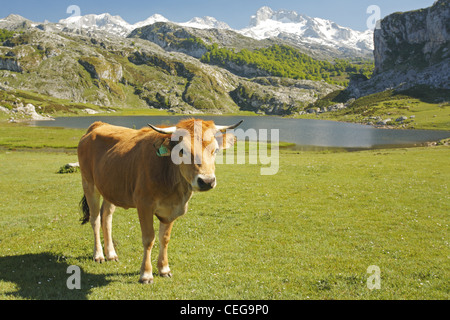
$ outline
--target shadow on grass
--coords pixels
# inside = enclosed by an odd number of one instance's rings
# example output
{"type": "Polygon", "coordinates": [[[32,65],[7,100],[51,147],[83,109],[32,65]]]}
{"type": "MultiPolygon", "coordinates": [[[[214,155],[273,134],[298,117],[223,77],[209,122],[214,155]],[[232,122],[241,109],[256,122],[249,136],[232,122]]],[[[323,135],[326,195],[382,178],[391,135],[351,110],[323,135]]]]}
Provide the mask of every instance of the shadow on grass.
{"type": "Polygon", "coordinates": [[[10,282],[15,284],[16,288],[14,291],[5,293],[13,298],[39,300],[86,300],[92,288],[105,286],[109,284],[111,280],[106,280],[107,275],[88,274],[81,270],[80,283],[82,288],[70,290],[67,286],[67,279],[72,276],[73,272],[68,272],[69,265],[58,257],[48,253],[41,253],[39,254],[30,254],[15,256],[0,257],[0,281],[10,282]]]}
{"type": "Polygon", "coordinates": [[[450,90],[446,89],[432,88],[425,85],[418,85],[411,88],[404,90],[398,90],[394,92],[394,96],[406,96],[406,98],[412,97],[418,99],[423,102],[430,103],[437,103],[446,101],[447,103],[450,99],[450,90]]]}

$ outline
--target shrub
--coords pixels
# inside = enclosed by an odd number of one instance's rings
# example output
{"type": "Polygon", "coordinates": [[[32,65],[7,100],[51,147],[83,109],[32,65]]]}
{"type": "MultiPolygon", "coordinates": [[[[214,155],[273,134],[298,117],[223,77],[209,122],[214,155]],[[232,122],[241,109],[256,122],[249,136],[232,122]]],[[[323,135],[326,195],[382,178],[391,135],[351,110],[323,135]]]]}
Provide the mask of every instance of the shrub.
{"type": "Polygon", "coordinates": [[[56,172],[59,174],[77,173],[79,171],[79,167],[76,167],[69,164],[67,164],[63,166],[56,172]]]}

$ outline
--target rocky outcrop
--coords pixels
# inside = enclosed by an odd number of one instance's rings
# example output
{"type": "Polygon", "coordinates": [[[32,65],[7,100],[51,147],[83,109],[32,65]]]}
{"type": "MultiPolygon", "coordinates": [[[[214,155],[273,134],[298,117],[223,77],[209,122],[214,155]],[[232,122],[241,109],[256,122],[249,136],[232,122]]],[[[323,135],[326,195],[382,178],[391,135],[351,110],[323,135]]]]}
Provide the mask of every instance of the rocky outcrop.
{"type": "Polygon", "coordinates": [[[16,72],[22,72],[22,69],[19,64],[17,60],[12,57],[1,57],[0,55],[0,70],[6,70],[16,72]]]}
{"type": "Polygon", "coordinates": [[[9,113],[14,116],[10,119],[10,122],[15,122],[23,120],[36,120],[43,121],[54,120],[54,118],[40,114],[37,112],[35,106],[31,104],[26,104],[28,105],[24,106],[21,104],[15,108],[12,109],[9,113]]]}
{"type": "Polygon", "coordinates": [[[119,81],[123,78],[123,70],[121,65],[117,63],[113,63],[97,57],[84,57],[79,59],[79,63],[91,74],[92,78],[100,80],[104,80],[119,81]]]}
{"type": "Polygon", "coordinates": [[[418,85],[427,85],[432,87],[450,89],[450,0],[437,0],[432,7],[403,13],[394,13],[384,18],[380,24],[380,28],[375,30],[374,37],[374,47],[375,69],[373,77],[367,81],[356,79],[350,83],[348,90],[351,96],[358,97],[394,88],[406,89],[418,85]]]}

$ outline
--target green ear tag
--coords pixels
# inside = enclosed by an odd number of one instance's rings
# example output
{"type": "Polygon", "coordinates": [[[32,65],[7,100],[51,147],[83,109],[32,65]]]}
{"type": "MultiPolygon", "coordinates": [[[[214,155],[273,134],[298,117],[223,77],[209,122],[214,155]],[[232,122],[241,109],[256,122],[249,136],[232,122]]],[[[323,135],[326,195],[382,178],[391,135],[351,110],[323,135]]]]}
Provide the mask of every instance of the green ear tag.
{"type": "Polygon", "coordinates": [[[169,156],[170,154],[169,150],[163,145],[160,145],[162,146],[158,149],[157,154],[160,158],[161,157],[169,156]]]}

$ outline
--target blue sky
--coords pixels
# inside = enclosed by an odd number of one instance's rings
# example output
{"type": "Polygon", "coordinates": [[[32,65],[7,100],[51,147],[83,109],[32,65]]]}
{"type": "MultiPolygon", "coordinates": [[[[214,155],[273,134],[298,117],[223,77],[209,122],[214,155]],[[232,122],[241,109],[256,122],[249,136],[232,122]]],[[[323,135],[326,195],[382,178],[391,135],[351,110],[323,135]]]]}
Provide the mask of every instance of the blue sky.
{"type": "Polygon", "coordinates": [[[15,0],[11,1],[2,1],[0,8],[0,19],[12,13],[21,15],[31,20],[41,22],[46,19],[52,22],[56,22],[71,15],[66,13],[68,6],[75,5],[80,7],[82,15],[93,13],[98,14],[107,12],[115,15],[119,15],[130,23],[141,21],[154,14],[158,13],[175,22],[185,22],[196,16],[212,16],[221,21],[228,23],[232,28],[239,29],[246,27],[251,16],[262,6],[268,6],[275,10],[282,9],[293,10],[314,17],[318,17],[331,20],[343,26],[362,31],[367,29],[366,22],[370,15],[366,13],[368,6],[373,5],[379,6],[382,17],[397,11],[407,11],[431,6],[435,0],[302,0],[177,0],[124,0],[120,1],[106,0],[15,0]]]}

